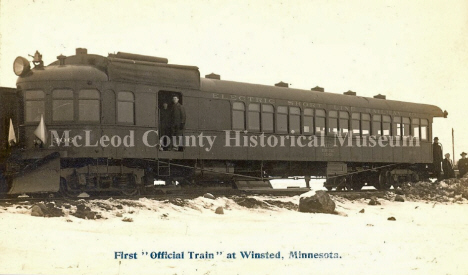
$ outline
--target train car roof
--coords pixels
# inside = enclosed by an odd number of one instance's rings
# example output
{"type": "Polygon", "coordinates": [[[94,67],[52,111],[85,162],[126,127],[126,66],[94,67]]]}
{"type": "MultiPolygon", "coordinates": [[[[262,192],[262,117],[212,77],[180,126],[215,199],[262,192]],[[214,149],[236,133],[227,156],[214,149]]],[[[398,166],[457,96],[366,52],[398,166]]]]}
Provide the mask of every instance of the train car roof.
{"type": "Polygon", "coordinates": [[[276,99],[290,100],[331,105],[350,106],[355,107],[377,109],[399,111],[414,113],[428,114],[434,117],[443,117],[444,113],[440,108],[434,105],[414,103],[390,100],[340,94],[282,87],[270,86],[265,85],[244,83],[231,81],[220,80],[201,78],[201,90],[205,92],[240,95],[251,97],[271,98],[276,99]]]}
{"type": "Polygon", "coordinates": [[[38,70],[34,69],[28,74],[18,78],[17,84],[26,79],[31,81],[48,79],[52,74],[55,80],[67,80],[71,78],[78,79],[100,81],[117,81],[138,83],[152,85],[194,89],[200,89],[205,92],[287,100],[291,100],[303,102],[356,107],[426,114],[436,117],[443,117],[444,113],[438,106],[406,102],[340,94],[271,86],[213,79],[201,78],[197,67],[180,65],[168,64],[168,60],[164,58],[125,53],[110,54],[106,57],[90,54],[84,49],[78,48],[76,55],[67,57],[61,56],[61,61],[56,61],[38,70]]]}

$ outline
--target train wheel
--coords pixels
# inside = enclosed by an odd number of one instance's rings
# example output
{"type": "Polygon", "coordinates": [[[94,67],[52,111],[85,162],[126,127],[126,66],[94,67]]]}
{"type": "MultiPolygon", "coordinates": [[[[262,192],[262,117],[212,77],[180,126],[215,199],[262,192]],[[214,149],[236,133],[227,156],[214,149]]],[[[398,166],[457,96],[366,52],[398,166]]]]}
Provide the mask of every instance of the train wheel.
{"type": "Polygon", "coordinates": [[[357,191],[361,190],[364,185],[363,180],[363,178],[358,174],[354,174],[356,175],[352,175],[348,176],[350,177],[351,186],[353,190],[357,191]]]}
{"type": "Polygon", "coordinates": [[[338,181],[338,185],[336,189],[338,191],[344,190],[349,191],[351,190],[351,181],[346,177],[341,177],[336,181],[338,181]]]}
{"type": "Polygon", "coordinates": [[[415,183],[420,181],[420,177],[418,173],[415,171],[413,171],[411,176],[411,180],[414,184],[415,183]]]}
{"type": "Polygon", "coordinates": [[[135,196],[139,194],[139,190],[136,188],[132,188],[134,189],[127,189],[121,190],[122,195],[127,196],[135,196]]]}
{"type": "Polygon", "coordinates": [[[80,191],[78,191],[70,190],[66,181],[65,178],[61,177],[60,179],[60,183],[59,194],[64,197],[68,197],[73,198],[77,197],[80,193],[80,191]]]}
{"type": "Polygon", "coordinates": [[[392,184],[388,179],[388,171],[384,171],[386,170],[380,172],[379,177],[378,183],[379,187],[378,189],[386,190],[390,189],[390,188],[392,184]]]}
{"type": "Polygon", "coordinates": [[[352,185],[352,189],[356,191],[357,191],[361,190],[364,185],[362,183],[358,182],[353,182],[352,185]]]}
{"type": "Polygon", "coordinates": [[[324,187],[329,191],[332,191],[333,189],[333,187],[331,186],[326,186],[328,187],[324,187]]]}

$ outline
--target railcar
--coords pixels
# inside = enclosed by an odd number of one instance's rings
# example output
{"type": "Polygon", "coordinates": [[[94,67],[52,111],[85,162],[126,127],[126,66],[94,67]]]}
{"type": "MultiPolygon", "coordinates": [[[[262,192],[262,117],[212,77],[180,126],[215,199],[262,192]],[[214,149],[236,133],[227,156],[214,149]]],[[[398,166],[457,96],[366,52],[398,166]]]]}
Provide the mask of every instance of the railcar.
{"type": "MultiPolygon", "coordinates": [[[[386,189],[403,181],[429,178],[432,159],[432,119],[448,115],[437,106],[388,100],[382,94],[373,98],[361,97],[350,91],[343,94],[328,93],[318,86],[309,90],[292,89],[282,82],[269,86],[221,80],[220,75],[210,74],[201,79],[198,67],[171,64],[164,58],[125,53],[110,54],[106,57],[87,53],[86,49],[78,48],[74,56],[62,56],[46,67],[39,52],[35,53],[32,69],[27,59],[18,56],[14,63],[15,72],[18,76],[16,91],[16,117],[12,115],[17,143],[7,146],[9,157],[5,174],[9,183],[8,194],[61,192],[72,196],[81,193],[119,192],[131,195],[154,187],[154,181],[165,182],[156,188],[170,188],[173,184],[210,186],[216,184],[242,189],[272,188],[268,180],[295,176],[324,178],[327,189],[360,189],[365,185],[372,185],[380,189],[386,189]],[[164,103],[169,103],[175,95],[187,113],[183,133],[180,137],[163,136],[161,131],[160,110],[164,103]],[[176,150],[171,150],[171,144],[180,143],[176,150]]],[[[2,119],[9,119],[9,114],[2,114],[2,119]]]]}
{"type": "Polygon", "coordinates": [[[12,88],[8,88],[0,87],[0,193],[5,192],[8,190],[7,182],[4,175],[6,170],[6,161],[10,154],[9,137],[10,131],[13,132],[18,130],[16,127],[16,129],[11,125],[10,121],[17,120],[17,107],[16,105],[18,101],[16,98],[16,90],[12,88]]]}

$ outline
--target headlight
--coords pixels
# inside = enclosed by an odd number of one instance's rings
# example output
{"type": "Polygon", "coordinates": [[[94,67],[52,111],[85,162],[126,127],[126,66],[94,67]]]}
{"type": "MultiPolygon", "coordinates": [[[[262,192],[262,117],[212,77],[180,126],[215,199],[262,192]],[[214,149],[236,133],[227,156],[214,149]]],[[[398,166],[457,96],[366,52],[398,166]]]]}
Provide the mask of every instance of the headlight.
{"type": "Polygon", "coordinates": [[[23,76],[30,71],[30,65],[29,61],[25,58],[21,57],[17,57],[14,61],[13,67],[14,71],[14,73],[18,76],[23,76]]]}

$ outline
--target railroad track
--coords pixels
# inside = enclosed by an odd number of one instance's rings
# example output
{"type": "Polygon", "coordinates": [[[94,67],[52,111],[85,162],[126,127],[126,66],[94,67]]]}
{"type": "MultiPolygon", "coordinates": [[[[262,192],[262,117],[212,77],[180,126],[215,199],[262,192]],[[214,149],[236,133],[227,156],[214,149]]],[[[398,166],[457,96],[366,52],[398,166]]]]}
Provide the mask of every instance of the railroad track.
{"type": "Polygon", "coordinates": [[[393,192],[393,190],[361,190],[357,191],[327,191],[328,194],[345,198],[353,200],[362,198],[369,199],[372,197],[382,198],[385,197],[386,193],[389,192],[393,192]]]}
{"type": "Polygon", "coordinates": [[[0,198],[0,205],[7,203],[31,202],[42,201],[65,201],[88,200],[128,199],[137,200],[141,198],[145,198],[157,200],[174,199],[178,198],[183,199],[192,199],[203,195],[209,193],[215,196],[220,196],[229,197],[234,196],[257,195],[284,196],[292,196],[299,195],[310,190],[303,188],[279,189],[256,189],[244,190],[221,188],[182,188],[166,189],[162,188],[153,190],[151,193],[143,195],[131,195],[133,196],[117,194],[97,195],[69,197],[58,194],[37,194],[29,196],[9,197],[0,198]]]}
{"type": "MultiPolygon", "coordinates": [[[[95,196],[83,197],[65,197],[56,194],[52,196],[44,194],[41,195],[0,198],[0,205],[3,205],[26,202],[31,203],[45,201],[43,202],[56,201],[98,200],[123,199],[137,200],[141,198],[144,198],[156,200],[179,199],[193,199],[197,197],[202,196],[207,193],[217,196],[229,197],[236,196],[257,195],[280,196],[295,196],[309,191],[304,188],[278,189],[241,190],[235,189],[203,188],[199,189],[191,188],[179,188],[177,189],[157,189],[151,194],[128,196],[113,194],[95,196]]],[[[385,196],[385,193],[392,190],[361,190],[359,191],[325,191],[330,195],[342,197],[349,199],[353,199],[376,197],[381,198],[385,196]]]]}

